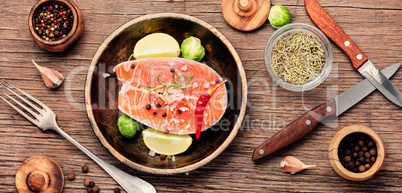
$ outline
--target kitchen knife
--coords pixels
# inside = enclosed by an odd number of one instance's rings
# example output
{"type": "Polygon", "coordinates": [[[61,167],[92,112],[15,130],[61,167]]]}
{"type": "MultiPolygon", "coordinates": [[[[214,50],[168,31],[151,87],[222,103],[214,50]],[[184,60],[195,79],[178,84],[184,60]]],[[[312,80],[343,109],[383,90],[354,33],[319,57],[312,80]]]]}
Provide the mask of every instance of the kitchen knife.
{"type": "Polygon", "coordinates": [[[305,8],[308,14],[311,19],[315,24],[317,26],[345,52],[351,60],[353,68],[365,77],[372,84],[385,96],[391,101],[402,108],[402,94],[374,65],[362,52],[346,34],[330,16],[321,6],[316,0],[304,0],[305,8]]]}
{"type": "MultiPolygon", "coordinates": [[[[309,111],[288,125],[282,130],[277,133],[254,150],[252,157],[253,160],[257,160],[278,150],[290,144],[306,135],[315,128],[317,124],[327,117],[334,115],[338,116],[342,113],[347,110],[354,105],[364,98],[376,89],[370,82],[366,79],[349,89],[335,97],[331,100],[321,105],[320,105],[309,111]]],[[[401,63],[400,63],[389,66],[381,71],[389,79],[400,67],[401,63]]]]}

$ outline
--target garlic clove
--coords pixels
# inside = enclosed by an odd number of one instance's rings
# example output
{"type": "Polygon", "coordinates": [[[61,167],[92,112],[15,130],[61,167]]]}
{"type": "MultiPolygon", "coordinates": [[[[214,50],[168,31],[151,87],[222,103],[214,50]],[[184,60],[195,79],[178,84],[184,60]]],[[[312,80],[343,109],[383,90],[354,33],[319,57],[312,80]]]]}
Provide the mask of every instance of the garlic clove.
{"type": "Polygon", "coordinates": [[[306,165],[303,163],[298,159],[292,156],[287,156],[281,161],[280,166],[281,167],[283,171],[288,172],[292,173],[290,174],[295,174],[295,173],[300,171],[304,169],[312,168],[313,167],[317,167],[314,165],[306,165]]]}
{"type": "Polygon", "coordinates": [[[64,76],[59,72],[55,70],[49,68],[43,67],[39,65],[32,60],[32,61],[38,69],[41,74],[43,80],[45,84],[48,88],[56,88],[60,86],[63,82],[64,80],[64,76]]]}

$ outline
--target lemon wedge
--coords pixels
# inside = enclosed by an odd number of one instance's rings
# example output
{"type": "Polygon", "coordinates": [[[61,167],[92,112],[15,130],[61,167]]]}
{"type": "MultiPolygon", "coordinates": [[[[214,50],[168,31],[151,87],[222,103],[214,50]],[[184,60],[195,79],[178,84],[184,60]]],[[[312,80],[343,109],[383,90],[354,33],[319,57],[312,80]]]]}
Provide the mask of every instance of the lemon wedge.
{"type": "Polygon", "coordinates": [[[179,154],[184,152],[188,149],[192,142],[192,137],[188,134],[181,135],[175,134],[165,134],[164,132],[153,129],[154,128],[150,128],[143,131],[142,130],[143,136],[143,140],[146,146],[152,151],[159,154],[170,155],[174,155],[179,154]]]}
{"type": "Polygon", "coordinates": [[[133,54],[135,59],[147,58],[156,57],[178,57],[180,54],[180,48],[178,42],[171,36],[167,34],[163,33],[154,33],[146,36],[139,40],[136,44],[134,48],[133,54]]]}

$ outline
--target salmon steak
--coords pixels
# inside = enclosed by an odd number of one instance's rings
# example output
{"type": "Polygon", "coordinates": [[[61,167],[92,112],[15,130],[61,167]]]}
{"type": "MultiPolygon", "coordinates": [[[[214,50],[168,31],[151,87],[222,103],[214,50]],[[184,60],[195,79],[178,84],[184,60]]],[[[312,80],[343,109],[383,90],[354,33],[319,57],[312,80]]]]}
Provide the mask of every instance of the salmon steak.
{"type": "Polygon", "coordinates": [[[152,58],[140,59],[121,63],[114,67],[117,78],[122,84],[118,99],[118,108],[125,114],[147,126],[167,133],[186,134],[191,134],[196,132],[196,116],[195,114],[197,102],[201,95],[205,93],[210,89],[217,87],[208,102],[205,107],[203,115],[202,131],[209,128],[220,120],[225,112],[227,107],[227,92],[225,84],[218,86],[223,80],[215,70],[208,66],[202,63],[187,59],[175,57],[162,57],[160,58],[152,58]]]}

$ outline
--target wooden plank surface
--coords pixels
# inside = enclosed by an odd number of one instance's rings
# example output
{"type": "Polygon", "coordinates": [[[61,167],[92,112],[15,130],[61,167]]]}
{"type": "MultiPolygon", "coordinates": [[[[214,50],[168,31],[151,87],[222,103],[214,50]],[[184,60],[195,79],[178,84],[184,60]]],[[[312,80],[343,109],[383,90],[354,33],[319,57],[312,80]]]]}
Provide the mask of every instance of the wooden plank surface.
{"type": "MultiPolygon", "coordinates": [[[[307,136],[288,147],[255,163],[251,161],[251,155],[254,148],[307,110],[328,100],[362,80],[362,76],[353,70],[347,57],[334,45],[334,65],[330,75],[324,83],[311,91],[302,93],[291,92],[274,85],[265,69],[263,58],[265,43],[274,31],[268,22],[256,31],[244,33],[232,28],[223,20],[219,0],[135,0],[131,1],[73,0],[81,9],[85,19],[85,28],[84,35],[78,43],[66,52],[57,54],[47,52],[38,47],[30,37],[27,20],[29,12],[36,0],[24,0],[16,1],[2,0],[0,10],[0,79],[8,79],[46,104],[57,113],[59,126],[66,132],[93,152],[110,163],[153,184],[159,192],[260,192],[283,191],[291,192],[300,191],[310,192],[347,191],[402,191],[402,110],[376,91],[339,117],[319,127],[307,136]],[[236,49],[244,65],[249,83],[249,104],[243,127],[231,145],[220,155],[210,163],[190,173],[171,176],[156,176],[133,170],[118,161],[100,144],[89,125],[85,111],[77,106],[71,106],[69,100],[73,100],[80,104],[84,104],[84,83],[88,66],[99,45],[115,29],[127,21],[143,15],[161,12],[174,12],[186,14],[199,18],[214,26],[226,36],[236,49]],[[383,140],[386,151],[385,162],[380,172],[370,180],[363,182],[350,182],[337,175],[330,165],[327,150],[331,139],[339,129],[354,124],[362,124],[374,129],[383,140]],[[38,72],[31,63],[31,58],[40,64],[58,69],[68,78],[60,89],[52,91],[45,89],[38,72]],[[307,164],[317,164],[318,170],[307,170],[295,175],[283,173],[279,167],[280,160],[287,155],[296,156],[307,164]]],[[[32,125],[4,103],[0,103],[0,192],[16,192],[14,182],[15,174],[20,164],[27,158],[38,155],[50,156],[59,163],[65,173],[74,172],[77,176],[75,181],[66,181],[64,193],[85,192],[81,181],[88,177],[94,180],[103,192],[111,192],[117,185],[106,173],[78,149],[62,137],[52,132],[43,132],[32,125]],[[80,170],[82,164],[90,165],[90,172],[84,175],[80,170]]],[[[364,53],[381,69],[393,63],[402,62],[402,10],[400,0],[384,0],[380,2],[372,0],[320,0],[319,2],[364,53]]],[[[299,22],[312,24],[304,9],[303,1],[272,0],[271,4],[282,4],[287,6],[292,16],[291,22],[299,22]]],[[[391,80],[402,91],[402,72],[400,69],[391,80]]]]}

